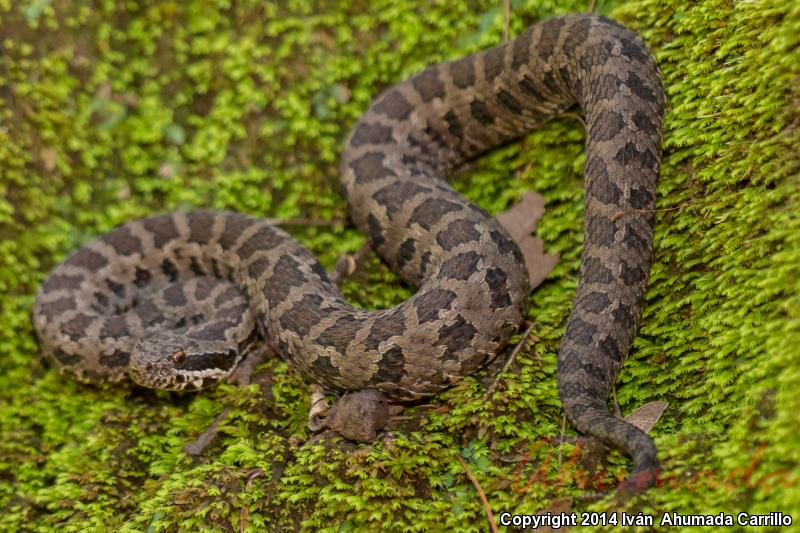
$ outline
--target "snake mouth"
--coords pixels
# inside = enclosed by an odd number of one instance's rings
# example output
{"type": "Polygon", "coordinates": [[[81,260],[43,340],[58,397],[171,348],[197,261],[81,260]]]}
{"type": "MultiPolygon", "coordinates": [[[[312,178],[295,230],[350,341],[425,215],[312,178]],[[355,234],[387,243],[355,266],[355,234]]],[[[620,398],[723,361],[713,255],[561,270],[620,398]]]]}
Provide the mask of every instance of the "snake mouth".
{"type": "Polygon", "coordinates": [[[156,367],[152,365],[140,366],[136,364],[131,364],[128,370],[129,377],[138,385],[147,388],[161,390],[179,391],[188,390],[201,390],[217,384],[231,374],[229,369],[210,368],[199,370],[185,370],[177,369],[168,364],[156,367]]]}
{"type": "Polygon", "coordinates": [[[211,387],[217,384],[228,376],[230,372],[226,370],[216,369],[209,369],[201,371],[176,372],[168,384],[163,385],[159,388],[176,391],[189,390],[199,390],[211,387]]]}

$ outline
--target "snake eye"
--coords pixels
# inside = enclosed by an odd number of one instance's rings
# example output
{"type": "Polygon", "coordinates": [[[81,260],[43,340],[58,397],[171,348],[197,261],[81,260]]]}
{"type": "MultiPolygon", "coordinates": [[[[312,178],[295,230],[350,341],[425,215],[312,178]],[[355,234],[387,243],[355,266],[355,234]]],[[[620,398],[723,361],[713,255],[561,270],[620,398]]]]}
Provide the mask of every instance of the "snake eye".
{"type": "Polygon", "coordinates": [[[182,349],[178,349],[173,352],[170,356],[171,361],[175,364],[179,364],[180,363],[185,359],[186,355],[186,354],[182,349]]]}

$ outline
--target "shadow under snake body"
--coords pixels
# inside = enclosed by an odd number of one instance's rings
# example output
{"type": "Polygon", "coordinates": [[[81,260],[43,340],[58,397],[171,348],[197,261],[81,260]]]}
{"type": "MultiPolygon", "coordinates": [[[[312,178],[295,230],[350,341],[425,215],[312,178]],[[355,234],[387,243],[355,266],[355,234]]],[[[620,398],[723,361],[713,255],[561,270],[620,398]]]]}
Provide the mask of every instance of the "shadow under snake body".
{"type": "Polygon", "coordinates": [[[523,319],[530,287],[522,253],[496,219],[458,194],[443,180],[449,169],[497,145],[519,137],[578,102],[587,125],[585,179],[585,237],[578,289],[557,360],[559,392],[566,414],[576,428],[632,455],[635,464],[626,485],[643,487],[653,482],[659,467],[654,444],[644,432],[609,413],[606,400],[637,329],[650,263],[664,96],[658,69],[647,47],[634,32],[605,17],[577,13],[540,22],[509,43],[470,56],[432,66],[382,93],[354,127],[342,155],[341,180],[352,218],[389,265],[418,292],[391,310],[365,311],[350,306],[313,255],[283,231],[266,222],[237,213],[204,211],[177,212],[130,222],[85,245],[54,269],[37,294],[33,318],[43,349],[58,367],[84,381],[117,381],[128,376],[145,387],[195,390],[228,377],[259,334],[307,380],[333,391],[379,390],[393,400],[411,400],[436,393],[481,367],[504,347],[523,319]]]}

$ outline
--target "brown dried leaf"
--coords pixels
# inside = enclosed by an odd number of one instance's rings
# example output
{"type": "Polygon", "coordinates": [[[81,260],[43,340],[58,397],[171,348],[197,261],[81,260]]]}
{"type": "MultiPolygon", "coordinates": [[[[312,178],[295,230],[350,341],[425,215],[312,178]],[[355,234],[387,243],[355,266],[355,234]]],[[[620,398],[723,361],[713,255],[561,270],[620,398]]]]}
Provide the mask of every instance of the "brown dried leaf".
{"type": "Polygon", "coordinates": [[[496,215],[497,220],[504,226],[514,240],[519,243],[523,238],[528,236],[535,230],[537,222],[541,218],[545,211],[545,205],[543,197],[537,191],[527,191],[520,197],[520,201],[503,212],[496,215]]]}
{"type": "Polygon", "coordinates": [[[558,255],[544,252],[544,244],[542,240],[536,237],[528,236],[521,241],[517,241],[524,258],[528,270],[531,287],[533,289],[540,285],[554,267],[558,260],[558,255]]]}
{"type": "Polygon", "coordinates": [[[624,419],[637,427],[643,431],[648,432],[651,430],[660,418],[668,405],[665,401],[653,401],[642,406],[627,415],[624,419]]]}
{"type": "Polygon", "coordinates": [[[519,202],[505,211],[496,215],[497,220],[502,224],[520,248],[528,269],[531,288],[537,287],[546,277],[554,267],[558,259],[557,255],[545,253],[543,241],[530,235],[535,229],[538,221],[545,212],[543,197],[535,191],[528,191],[522,195],[519,202]]]}

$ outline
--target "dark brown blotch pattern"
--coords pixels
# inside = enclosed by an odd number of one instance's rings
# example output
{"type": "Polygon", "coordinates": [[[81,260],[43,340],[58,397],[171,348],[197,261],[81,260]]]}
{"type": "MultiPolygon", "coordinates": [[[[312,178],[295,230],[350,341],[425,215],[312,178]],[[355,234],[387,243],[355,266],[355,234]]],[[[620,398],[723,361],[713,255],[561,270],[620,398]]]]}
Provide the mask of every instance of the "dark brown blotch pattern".
{"type": "Polygon", "coordinates": [[[391,216],[403,208],[404,204],[419,194],[428,193],[432,190],[412,182],[404,181],[400,181],[390,184],[373,194],[373,199],[385,207],[391,216]]]}
{"type": "Polygon", "coordinates": [[[396,173],[383,165],[384,154],[377,152],[369,152],[349,164],[354,174],[357,183],[362,185],[374,180],[395,176],[396,173]]]}
{"type": "Polygon", "coordinates": [[[102,255],[87,247],[83,247],[76,251],[68,260],[68,264],[83,268],[90,272],[95,272],[100,270],[108,265],[108,260],[102,255]]]}
{"type": "Polygon", "coordinates": [[[460,347],[468,345],[477,333],[477,329],[462,316],[459,313],[453,323],[448,325],[443,325],[438,332],[438,339],[434,344],[437,346],[444,346],[448,349],[445,353],[445,359],[451,359],[456,358],[460,347]]]}
{"type": "Polygon", "coordinates": [[[491,298],[493,309],[500,309],[505,308],[511,305],[511,297],[508,291],[506,284],[508,277],[505,271],[499,268],[489,268],[486,273],[486,282],[491,290],[491,298]]]}
{"type": "Polygon", "coordinates": [[[377,113],[386,115],[389,118],[395,120],[403,120],[407,119],[413,110],[411,103],[404,97],[400,91],[396,90],[390,90],[377,102],[373,108],[377,113]]]}
{"type": "Polygon", "coordinates": [[[431,198],[426,200],[415,209],[410,219],[409,224],[417,224],[429,231],[435,225],[447,214],[451,212],[460,210],[463,206],[455,201],[438,198],[431,198]]]}
{"type": "Polygon", "coordinates": [[[447,289],[435,287],[417,294],[415,298],[414,304],[419,322],[420,323],[432,322],[437,320],[440,312],[448,310],[457,297],[455,293],[447,289]]]}
{"type": "Polygon", "coordinates": [[[150,282],[152,278],[152,275],[150,271],[144,268],[140,267],[136,267],[134,275],[134,279],[133,283],[139,288],[143,288],[147,286],[150,282]]]}
{"type": "Polygon", "coordinates": [[[348,346],[352,341],[358,329],[356,319],[350,315],[344,315],[337,319],[335,323],[326,329],[317,337],[316,341],[321,346],[330,347],[336,350],[342,357],[346,357],[346,351],[348,346]]]}
{"type": "Polygon", "coordinates": [[[103,238],[119,255],[130,256],[134,254],[141,254],[143,250],[141,241],[135,236],[128,227],[122,226],[112,231],[103,238]]]}
{"type": "Polygon", "coordinates": [[[495,120],[495,118],[488,106],[483,101],[477,100],[473,100],[470,105],[470,112],[472,117],[483,126],[491,125],[495,120]]]}
{"type": "Polygon", "coordinates": [[[367,350],[374,351],[379,349],[379,346],[382,341],[388,341],[395,337],[403,335],[406,330],[405,325],[404,316],[399,310],[395,309],[383,313],[373,321],[368,335],[363,344],[367,350]]]}
{"type": "Polygon", "coordinates": [[[111,368],[126,368],[130,359],[130,353],[126,351],[118,349],[115,349],[111,354],[100,354],[99,361],[104,365],[111,368]]]}
{"type": "Polygon", "coordinates": [[[168,304],[174,307],[182,307],[187,305],[188,301],[184,292],[183,286],[179,284],[172,284],[164,290],[164,298],[168,304]]]}
{"type": "Polygon", "coordinates": [[[469,220],[461,219],[449,223],[446,228],[437,234],[436,241],[444,250],[449,251],[459,245],[479,240],[480,232],[476,227],[475,223],[469,220]]]}
{"type": "Polygon", "coordinates": [[[480,255],[474,251],[470,251],[451,258],[443,262],[438,274],[444,278],[465,281],[469,279],[472,274],[476,272],[480,259],[480,255]]]}
{"type": "Polygon", "coordinates": [[[351,138],[351,142],[352,146],[357,147],[367,145],[374,145],[387,144],[392,142],[392,128],[377,123],[373,124],[367,123],[362,123],[357,128],[351,138]]]}
{"type": "MultiPolygon", "coordinates": [[[[276,304],[285,301],[291,289],[302,284],[302,279],[298,278],[297,274],[301,264],[289,255],[284,255],[278,260],[273,269],[272,277],[266,284],[265,288],[267,300],[272,303],[276,304]]],[[[258,279],[257,276],[252,279],[258,279]]]]}
{"type": "Polygon", "coordinates": [[[187,218],[190,232],[189,241],[203,245],[209,243],[212,237],[212,228],[216,217],[211,212],[205,211],[195,211],[187,214],[187,218]]]}
{"type": "Polygon", "coordinates": [[[486,51],[484,55],[484,74],[486,81],[491,82],[501,74],[505,68],[504,55],[505,47],[495,47],[486,51]]]}
{"type": "Polygon", "coordinates": [[[41,304],[39,308],[40,314],[49,318],[57,318],[64,313],[68,311],[76,310],[77,308],[75,300],[73,296],[64,296],[64,297],[45,303],[41,304]]]}
{"type": "Polygon", "coordinates": [[[142,225],[153,237],[153,246],[159,249],[163,248],[167,243],[176,239],[180,236],[172,216],[164,215],[146,219],[142,221],[142,225]]]}
{"type": "Polygon", "coordinates": [[[261,226],[258,231],[243,242],[236,251],[236,255],[243,261],[247,261],[251,257],[257,252],[265,252],[273,249],[285,242],[286,238],[282,235],[278,233],[276,229],[268,226],[261,226]]]}
{"type": "Polygon", "coordinates": [[[400,246],[396,255],[396,260],[398,268],[402,269],[409,262],[414,258],[416,243],[418,242],[414,238],[409,238],[404,241],[400,246]]]}
{"type": "Polygon", "coordinates": [[[429,102],[436,98],[443,98],[446,96],[444,83],[439,77],[437,67],[429,67],[412,79],[412,83],[419,95],[424,102],[429,102]]]}
{"type": "Polygon", "coordinates": [[[374,384],[388,383],[395,384],[400,382],[405,372],[405,357],[402,350],[398,345],[393,347],[384,352],[378,365],[378,370],[370,381],[374,384]]]}
{"type": "Polygon", "coordinates": [[[472,87],[475,83],[475,74],[474,59],[471,57],[466,57],[449,63],[449,72],[455,86],[461,89],[466,89],[472,87]]]}

